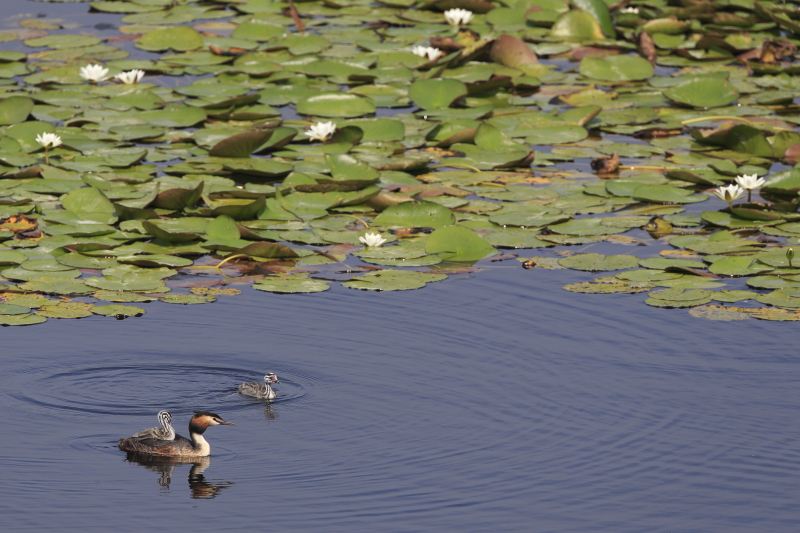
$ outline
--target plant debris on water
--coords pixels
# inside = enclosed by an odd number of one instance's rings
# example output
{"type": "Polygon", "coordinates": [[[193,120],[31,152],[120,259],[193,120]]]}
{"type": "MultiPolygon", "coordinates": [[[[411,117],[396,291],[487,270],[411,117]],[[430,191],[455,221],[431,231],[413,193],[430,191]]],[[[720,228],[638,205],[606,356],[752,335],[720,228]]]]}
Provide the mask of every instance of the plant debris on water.
{"type": "Polygon", "coordinates": [[[32,325],[53,318],[142,315],[148,301],[198,305],[239,292],[242,285],[273,293],[325,292],[333,283],[361,290],[409,290],[490,265],[486,258],[513,259],[543,277],[553,268],[604,274],[564,287],[577,293],[637,294],[651,307],[690,308],[692,316],[716,320],[800,320],[800,260],[793,262],[795,246],[800,246],[800,119],[797,47],[800,37],[800,10],[793,3],[748,1],[454,0],[190,1],[89,1],[87,10],[119,18],[118,34],[104,38],[71,32],[70,20],[12,17],[0,36],[0,325],[32,325]],[[604,255],[588,249],[596,243],[617,247],[619,254],[604,255]],[[525,259],[502,249],[538,249],[525,259]]]}

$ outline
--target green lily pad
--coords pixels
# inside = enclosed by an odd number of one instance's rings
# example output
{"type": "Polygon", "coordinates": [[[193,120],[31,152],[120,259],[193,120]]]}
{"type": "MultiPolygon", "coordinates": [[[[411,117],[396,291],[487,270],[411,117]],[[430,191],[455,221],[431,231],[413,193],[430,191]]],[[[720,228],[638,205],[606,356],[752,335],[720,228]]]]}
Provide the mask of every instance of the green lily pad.
{"type": "Polygon", "coordinates": [[[561,266],[577,270],[588,271],[604,271],[621,270],[635,267],[639,265],[639,261],[637,257],[626,255],[621,255],[607,256],[596,253],[590,253],[586,254],[579,254],[569,257],[563,258],[558,261],[561,266]]]}
{"type": "Polygon", "coordinates": [[[473,231],[462,226],[447,226],[436,230],[427,238],[425,249],[427,254],[439,254],[443,260],[458,262],[470,262],[479,260],[496,253],[494,247],[473,231]]]}
{"type": "Polygon", "coordinates": [[[30,312],[30,308],[18,305],[11,304],[5,303],[0,303],[0,315],[17,315],[24,314],[30,312]]]}
{"type": "Polygon", "coordinates": [[[48,319],[46,317],[33,314],[29,314],[25,315],[0,315],[0,325],[5,326],[23,326],[39,324],[44,322],[48,319]]]}
{"type": "Polygon", "coordinates": [[[122,305],[95,305],[91,308],[91,312],[98,315],[120,317],[118,316],[126,317],[139,316],[144,314],[145,310],[139,307],[122,305]]]}
{"type": "Polygon", "coordinates": [[[299,276],[292,276],[290,277],[269,277],[261,279],[253,285],[253,288],[261,291],[285,294],[300,293],[309,293],[324,292],[330,288],[329,284],[321,280],[317,280],[299,276]]]}
{"type": "Polygon", "coordinates": [[[362,116],[376,112],[375,104],[368,98],[353,94],[343,93],[324,93],[305,98],[296,103],[296,108],[298,113],[305,115],[311,115],[321,117],[341,117],[345,118],[362,116]]]}
{"type": "Polygon", "coordinates": [[[172,26],[166,28],[156,29],[145,34],[136,41],[136,46],[144,50],[151,51],[164,51],[170,49],[177,51],[188,51],[197,49],[203,46],[203,40],[200,34],[195,30],[188,26],[172,26]]]}
{"type": "Polygon", "coordinates": [[[211,303],[216,301],[216,297],[212,295],[179,294],[168,294],[159,298],[159,300],[165,303],[189,305],[211,303]]]}
{"type": "Polygon", "coordinates": [[[467,95],[467,87],[463,82],[451,79],[425,79],[414,82],[409,89],[409,98],[420,108],[427,109],[446,108],[467,95]]]}
{"type": "Polygon", "coordinates": [[[157,291],[163,288],[164,286],[161,280],[157,279],[142,278],[134,275],[129,275],[119,279],[111,279],[99,277],[90,277],[83,280],[88,287],[93,287],[97,289],[112,291],[157,291]]]}
{"type": "Polygon", "coordinates": [[[452,212],[445,207],[435,203],[426,201],[421,202],[404,202],[387,208],[379,215],[375,219],[375,223],[383,225],[408,228],[419,227],[441,227],[455,223],[455,218],[452,212]]]}
{"type": "Polygon", "coordinates": [[[341,283],[343,286],[354,289],[384,291],[407,290],[418,289],[424,287],[427,283],[439,281],[446,279],[447,275],[441,274],[425,273],[412,271],[390,270],[382,270],[355,277],[350,281],[341,283]]]}
{"type": "Polygon", "coordinates": [[[18,96],[12,96],[5,99],[0,102],[0,125],[8,125],[21,123],[29,116],[34,106],[34,102],[29,98],[18,96]]]}
{"type": "Polygon", "coordinates": [[[738,98],[739,94],[728,80],[715,77],[690,77],[690,78],[664,91],[665,96],[676,103],[699,108],[712,108],[725,106],[731,104],[738,98]]]}
{"type": "Polygon", "coordinates": [[[617,55],[604,58],[584,58],[581,62],[579,68],[581,75],[594,80],[618,82],[627,81],[644,80],[650,78],[654,72],[653,66],[646,60],[638,56],[617,55]]]}
{"type": "Polygon", "coordinates": [[[61,302],[42,306],[40,310],[36,311],[35,314],[47,318],[72,319],[88,317],[92,315],[92,311],[93,305],[84,303],[72,302],[61,302]]]}

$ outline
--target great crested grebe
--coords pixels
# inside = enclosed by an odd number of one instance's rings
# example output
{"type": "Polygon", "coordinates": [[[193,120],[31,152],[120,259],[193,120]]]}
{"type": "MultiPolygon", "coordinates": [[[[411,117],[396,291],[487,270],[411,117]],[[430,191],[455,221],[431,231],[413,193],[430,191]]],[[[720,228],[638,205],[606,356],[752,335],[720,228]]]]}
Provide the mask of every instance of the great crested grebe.
{"type": "Polygon", "coordinates": [[[177,434],[172,441],[150,438],[131,437],[120,439],[117,447],[123,451],[149,455],[181,457],[204,457],[210,455],[210,446],[202,435],[209,426],[224,425],[237,425],[230,422],[225,421],[217,414],[207,411],[196,411],[189,424],[190,440],[177,434]]]}
{"type": "Polygon", "coordinates": [[[167,410],[163,410],[158,413],[157,417],[162,427],[160,428],[149,428],[136,433],[131,438],[150,438],[171,441],[175,439],[175,431],[171,424],[172,418],[171,414],[167,410]]]}
{"type": "Polygon", "coordinates": [[[271,384],[280,383],[275,373],[267,373],[264,378],[264,383],[248,382],[241,384],[238,388],[238,392],[242,395],[262,399],[272,400],[277,396],[276,392],[271,388],[271,384]]]}

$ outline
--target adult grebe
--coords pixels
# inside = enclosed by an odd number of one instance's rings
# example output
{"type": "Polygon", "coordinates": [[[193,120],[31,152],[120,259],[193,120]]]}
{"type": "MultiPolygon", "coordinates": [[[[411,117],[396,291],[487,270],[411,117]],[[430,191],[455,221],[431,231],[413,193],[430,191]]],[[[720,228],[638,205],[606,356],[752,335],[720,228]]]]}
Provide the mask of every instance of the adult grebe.
{"type": "Polygon", "coordinates": [[[160,428],[150,428],[141,431],[133,435],[132,437],[141,438],[151,438],[171,441],[175,439],[175,431],[171,424],[172,417],[170,413],[164,410],[158,413],[157,417],[162,427],[160,428]]]}
{"type": "Polygon", "coordinates": [[[210,455],[210,446],[202,435],[209,426],[224,425],[237,425],[230,422],[224,421],[219,415],[206,411],[196,411],[189,424],[190,440],[177,434],[173,441],[166,441],[161,439],[132,437],[120,439],[117,447],[123,451],[149,455],[183,457],[204,457],[210,455]]]}
{"type": "Polygon", "coordinates": [[[277,396],[276,392],[271,388],[271,384],[280,383],[275,373],[267,373],[264,378],[264,383],[248,382],[241,384],[238,388],[238,392],[242,395],[262,399],[272,400],[277,396]]]}

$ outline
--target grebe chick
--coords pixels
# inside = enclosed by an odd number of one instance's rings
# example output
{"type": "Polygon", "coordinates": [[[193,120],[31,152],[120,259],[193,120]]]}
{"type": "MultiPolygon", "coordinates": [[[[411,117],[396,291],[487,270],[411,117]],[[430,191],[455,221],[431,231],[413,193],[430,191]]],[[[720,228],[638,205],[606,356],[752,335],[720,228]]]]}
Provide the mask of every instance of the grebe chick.
{"type": "Polygon", "coordinates": [[[239,394],[246,396],[262,399],[272,400],[277,396],[276,392],[271,388],[271,384],[280,383],[275,373],[267,373],[264,378],[264,383],[248,382],[241,384],[238,388],[239,394]]]}
{"type": "Polygon", "coordinates": [[[141,431],[133,435],[132,437],[141,438],[151,438],[171,441],[175,439],[175,431],[171,424],[172,417],[168,411],[164,410],[158,413],[157,417],[162,427],[160,428],[149,428],[141,431]]]}
{"type": "Polygon", "coordinates": [[[202,435],[209,426],[224,425],[237,425],[230,422],[224,421],[219,415],[206,411],[196,411],[189,424],[190,440],[177,434],[172,441],[150,438],[131,437],[120,439],[118,446],[121,451],[132,452],[147,455],[181,457],[205,457],[210,455],[210,446],[202,435]]]}

